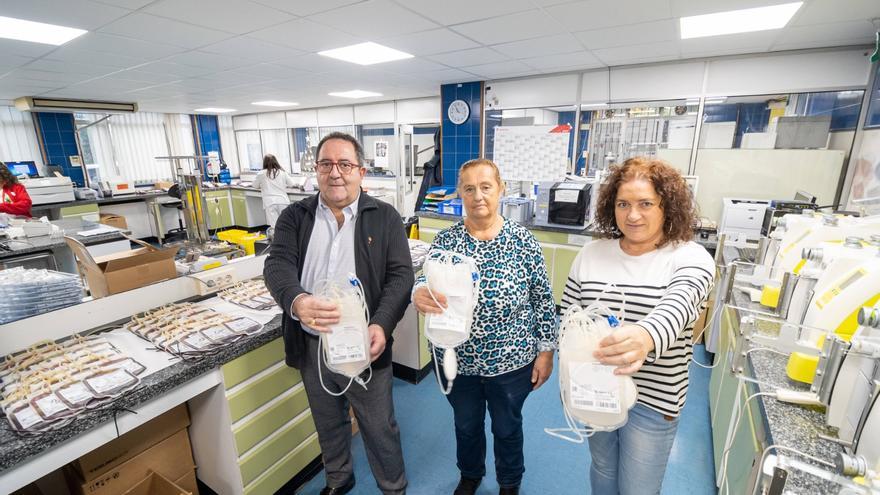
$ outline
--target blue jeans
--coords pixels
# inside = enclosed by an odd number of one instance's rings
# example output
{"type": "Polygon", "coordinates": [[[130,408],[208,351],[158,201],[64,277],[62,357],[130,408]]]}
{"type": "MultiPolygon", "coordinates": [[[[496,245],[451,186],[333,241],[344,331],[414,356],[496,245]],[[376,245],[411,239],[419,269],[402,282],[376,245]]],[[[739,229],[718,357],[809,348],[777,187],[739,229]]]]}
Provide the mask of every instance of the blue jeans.
{"type": "Polygon", "coordinates": [[[485,428],[485,418],[487,407],[491,420],[497,481],[501,487],[519,486],[524,472],[522,409],[525,400],[532,389],[531,378],[533,363],[521,368],[495,377],[469,376],[458,376],[453,383],[453,388],[447,399],[453,408],[457,449],[457,465],[463,478],[481,479],[485,474],[486,441],[485,428]]]}
{"type": "Polygon", "coordinates": [[[641,404],[637,404],[629,412],[628,422],[621,428],[612,432],[597,432],[588,439],[592,461],[590,471],[591,490],[594,495],[636,495],[659,494],[667,463],[678,425],[678,417],[667,419],[660,413],[641,404]]]}

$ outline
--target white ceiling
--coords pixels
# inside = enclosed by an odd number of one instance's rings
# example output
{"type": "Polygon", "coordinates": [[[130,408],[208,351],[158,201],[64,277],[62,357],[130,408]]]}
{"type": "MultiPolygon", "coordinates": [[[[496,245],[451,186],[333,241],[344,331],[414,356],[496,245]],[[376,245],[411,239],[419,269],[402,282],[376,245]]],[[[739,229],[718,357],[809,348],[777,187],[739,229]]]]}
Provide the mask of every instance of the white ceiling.
{"type": "Polygon", "coordinates": [[[236,108],[238,114],[271,110],[251,105],[251,101],[270,100],[296,101],[307,107],[438,95],[441,83],[483,80],[687,58],[872,43],[874,30],[870,19],[880,17],[880,0],[807,0],[787,27],[781,30],[680,41],[677,17],[780,3],[784,0],[365,0],[46,0],[40,1],[0,0],[0,15],[85,29],[90,32],[60,47],[0,39],[0,105],[23,95],[138,102],[142,110],[190,113],[195,108],[208,106],[236,108]],[[365,67],[321,57],[315,52],[370,40],[414,54],[416,58],[365,67]],[[353,89],[381,92],[384,97],[356,100],[329,97],[327,92],[353,89]]]}

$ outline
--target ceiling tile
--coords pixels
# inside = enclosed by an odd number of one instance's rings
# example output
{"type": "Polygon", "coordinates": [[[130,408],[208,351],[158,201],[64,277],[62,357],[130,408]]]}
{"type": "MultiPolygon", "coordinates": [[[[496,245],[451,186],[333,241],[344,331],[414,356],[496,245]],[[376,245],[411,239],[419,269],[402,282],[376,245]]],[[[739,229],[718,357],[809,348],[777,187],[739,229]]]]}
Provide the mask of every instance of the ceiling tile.
{"type": "Polygon", "coordinates": [[[228,33],[205,28],[152,15],[140,13],[133,13],[100,29],[99,33],[112,34],[153,42],[160,42],[192,49],[217,42],[232,36],[228,33]]]}
{"type": "Polygon", "coordinates": [[[468,71],[486,78],[499,78],[512,77],[533,74],[536,72],[534,69],[518,61],[507,61],[504,62],[480,65],[468,67],[468,71]]]}
{"type": "Polygon", "coordinates": [[[85,0],[43,1],[16,1],[5,0],[0,3],[0,11],[4,16],[89,30],[93,30],[122,17],[130,13],[129,10],[110,6],[85,0]]]}
{"type": "Polygon", "coordinates": [[[267,62],[296,56],[305,53],[297,49],[280,45],[249,37],[236,37],[214,44],[201,48],[201,51],[242,58],[246,58],[254,62],[267,62]]]}
{"type": "Polygon", "coordinates": [[[133,10],[135,10],[149,4],[156,0],[92,0],[98,3],[117,6],[133,10]]]}
{"type": "Polygon", "coordinates": [[[104,91],[114,93],[120,93],[154,85],[155,83],[119,78],[104,77],[87,81],[78,85],[71,85],[70,88],[75,89],[87,86],[89,90],[104,91]]]}
{"type": "Polygon", "coordinates": [[[735,53],[751,53],[768,51],[770,47],[780,34],[779,30],[736,34],[680,40],[679,45],[683,56],[710,56],[715,54],[724,55],[735,53]]]}
{"type": "Polygon", "coordinates": [[[142,12],[160,16],[204,27],[238,34],[242,34],[261,29],[293,19],[291,15],[276,9],[245,0],[162,0],[145,7],[142,12]]]}
{"type": "Polygon", "coordinates": [[[305,19],[299,19],[258,31],[250,34],[249,37],[255,38],[309,52],[316,52],[362,42],[363,38],[350,35],[336,29],[318,24],[305,19]]]}
{"type": "Polygon", "coordinates": [[[499,62],[506,60],[507,57],[489,48],[476,48],[462,51],[445,53],[426,57],[436,62],[453,67],[463,67],[475,65],[499,62]]]}
{"type": "Polygon", "coordinates": [[[555,68],[560,68],[570,69],[575,67],[582,68],[592,68],[605,66],[604,64],[591,53],[586,51],[581,51],[577,52],[530,58],[519,60],[522,62],[537,69],[545,70],[555,68]]]}
{"type": "Polygon", "coordinates": [[[410,74],[429,71],[440,70],[447,68],[446,66],[423,58],[412,58],[410,59],[395,61],[379,64],[372,66],[379,70],[399,74],[410,74]]]}
{"type": "Polygon", "coordinates": [[[479,44],[460,35],[448,29],[443,28],[419,32],[380,40],[382,44],[418,56],[427,55],[478,47],[479,44]]]}
{"type": "Polygon", "coordinates": [[[9,55],[13,55],[33,58],[42,56],[48,54],[59,47],[51,45],[36,43],[7,39],[0,39],[0,54],[9,55]]]}
{"type": "Polygon", "coordinates": [[[455,26],[454,30],[474,40],[487,45],[496,44],[557,34],[562,30],[561,25],[541,10],[533,10],[455,26]]]}
{"type": "Polygon", "coordinates": [[[678,58],[679,54],[679,48],[677,42],[662,42],[646,44],[593,50],[593,54],[606,65],[621,65],[627,63],[637,63],[648,62],[654,60],[668,60],[678,58]]]}
{"type": "Polygon", "coordinates": [[[39,70],[75,74],[83,74],[95,77],[112,73],[121,70],[117,67],[86,62],[78,63],[46,59],[45,58],[34,61],[27,66],[27,69],[39,70]]]}
{"type": "MultiPolygon", "coordinates": [[[[65,53],[69,51],[79,51],[117,54],[144,60],[154,60],[185,51],[182,48],[154,41],[146,41],[108,34],[98,33],[87,33],[87,34],[68,43],[46,58],[54,58],[60,53],[65,53]]],[[[93,54],[93,61],[103,62],[100,54],[93,54]]]]}
{"type": "Polygon", "coordinates": [[[308,0],[254,0],[258,3],[280,10],[299,16],[306,16],[335,9],[346,6],[363,2],[365,0],[324,0],[320,1],[308,0]]]}
{"type": "Polygon", "coordinates": [[[181,78],[199,77],[211,73],[216,72],[217,68],[204,67],[200,67],[169,62],[154,62],[137,67],[138,71],[150,73],[162,73],[172,75],[181,78]]]}
{"type": "Polygon", "coordinates": [[[139,81],[151,84],[161,84],[173,82],[182,79],[182,76],[177,75],[165,72],[148,72],[137,70],[125,70],[106,77],[107,80],[123,79],[133,81],[139,81]]]}
{"type": "Polygon", "coordinates": [[[199,51],[191,51],[169,57],[163,61],[171,62],[198,67],[213,69],[219,71],[248,66],[255,62],[247,59],[221,55],[199,51]]]}
{"type": "MultiPolygon", "coordinates": [[[[381,38],[437,28],[438,25],[387,0],[372,0],[347,7],[342,11],[334,11],[310,16],[309,19],[320,24],[333,27],[341,31],[353,33],[370,38],[381,38]]],[[[345,46],[343,43],[336,46],[345,46]]]]}
{"type": "Polygon", "coordinates": [[[859,20],[866,20],[874,18],[880,18],[880,3],[876,0],[848,0],[844,3],[839,0],[813,0],[804,4],[792,20],[792,25],[797,26],[859,20]]]}
{"type": "Polygon", "coordinates": [[[25,68],[20,68],[8,73],[4,78],[11,79],[25,79],[37,81],[46,81],[52,83],[57,83],[56,86],[73,84],[92,78],[89,75],[36,70],[25,68]]]}
{"type": "Polygon", "coordinates": [[[590,50],[656,42],[673,41],[680,38],[676,21],[670,20],[659,21],[621,26],[602,29],[579,32],[575,34],[583,43],[586,48],[590,50]]]}
{"type": "Polygon", "coordinates": [[[318,72],[323,72],[340,71],[360,67],[347,62],[315,54],[309,54],[282,60],[275,61],[276,64],[303,70],[318,72]]]}
{"type": "Polygon", "coordinates": [[[545,8],[545,11],[555,18],[571,31],[582,31],[666,19],[671,18],[669,0],[619,0],[612,2],[604,0],[590,0],[545,8]]]}
{"type": "Polygon", "coordinates": [[[249,66],[224,72],[224,74],[235,75],[239,75],[243,77],[247,77],[251,75],[262,76],[273,79],[290,79],[302,76],[302,75],[311,74],[303,70],[275,64],[261,63],[260,64],[250,65],[249,66]]]}
{"type": "Polygon", "coordinates": [[[873,41],[874,29],[870,21],[865,19],[856,21],[822,24],[807,26],[796,26],[783,29],[775,41],[774,46],[781,45],[824,46],[831,46],[855,43],[868,43],[873,41]]]}
{"type": "Polygon", "coordinates": [[[782,3],[788,0],[679,0],[670,0],[670,7],[672,16],[676,18],[690,16],[738,10],[765,6],[782,3]]]}
{"type": "Polygon", "coordinates": [[[7,71],[32,62],[34,59],[30,57],[25,57],[4,53],[0,53],[0,76],[7,71]]]}
{"type": "Polygon", "coordinates": [[[411,9],[443,25],[449,25],[491,18],[508,14],[532,9],[533,5],[527,0],[446,0],[442,2],[434,0],[407,0],[405,4],[407,8],[411,9]]]}
{"type": "Polygon", "coordinates": [[[574,36],[568,33],[557,35],[491,46],[493,49],[511,58],[518,59],[572,52],[583,49],[580,43],[574,36]]]}

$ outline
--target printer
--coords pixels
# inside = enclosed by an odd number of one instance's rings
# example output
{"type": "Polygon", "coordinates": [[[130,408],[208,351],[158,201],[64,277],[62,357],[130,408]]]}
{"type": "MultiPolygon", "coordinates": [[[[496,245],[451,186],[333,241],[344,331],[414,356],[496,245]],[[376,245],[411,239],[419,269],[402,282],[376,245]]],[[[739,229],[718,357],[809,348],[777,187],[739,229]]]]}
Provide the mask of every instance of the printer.
{"type": "Polygon", "coordinates": [[[744,242],[748,239],[756,239],[760,238],[765,211],[769,205],[770,201],[759,199],[731,198],[723,198],[723,209],[721,222],[719,226],[719,234],[726,234],[730,237],[734,237],[744,242]]]}
{"type": "Polygon", "coordinates": [[[761,234],[767,236],[775,227],[778,219],[787,214],[797,214],[806,211],[817,211],[818,207],[814,200],[771,200],[764,213],[761,229],[761,234]]]}
{"type": "Polygon", "coordinates": [[[32,204],[37,205],[75,201],[73,184],[69,177],[63,176],[56,176],[54,177],[30,178],[21,181],[32,200],[32,204]]]}
{"type": "Polygon", "coordinates": [[[578,229],[583,229],[587,227],[590,211],[593,182],[543,182],[538,185],[538,192],[536,201],[535,224],[539,225],[563,227],[578,229]]]}

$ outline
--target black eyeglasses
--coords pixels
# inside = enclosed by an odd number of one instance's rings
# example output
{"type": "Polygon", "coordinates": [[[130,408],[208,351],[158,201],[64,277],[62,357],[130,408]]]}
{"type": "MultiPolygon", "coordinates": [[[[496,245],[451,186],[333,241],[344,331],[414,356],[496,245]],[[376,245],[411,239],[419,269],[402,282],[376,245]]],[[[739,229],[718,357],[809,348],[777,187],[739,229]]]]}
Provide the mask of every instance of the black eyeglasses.
{"type": "Polygon", "coordinates": [[[344,175],[350,174],[353,169],[361,166],[346,160],[337,161],[335,162],[331,160],[321,160],[315,163],[317,171],[323,174],[330,173],[334,165],[338,168],[339,172],[344,175]]]}

